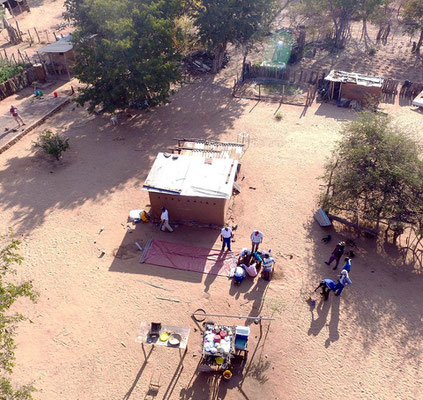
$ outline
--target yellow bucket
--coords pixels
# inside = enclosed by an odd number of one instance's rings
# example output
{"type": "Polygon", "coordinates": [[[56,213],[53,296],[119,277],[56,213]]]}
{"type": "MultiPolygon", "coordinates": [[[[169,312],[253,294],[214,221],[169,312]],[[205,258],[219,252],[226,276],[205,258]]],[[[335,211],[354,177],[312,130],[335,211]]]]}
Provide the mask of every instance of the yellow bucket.
{"type": "Polygon", "coordinates": [[[228,381],[230,380],[232,376],[232,372],[230,370],[226,370],[223,372],[223,376],[224,380],[228,381]]]}

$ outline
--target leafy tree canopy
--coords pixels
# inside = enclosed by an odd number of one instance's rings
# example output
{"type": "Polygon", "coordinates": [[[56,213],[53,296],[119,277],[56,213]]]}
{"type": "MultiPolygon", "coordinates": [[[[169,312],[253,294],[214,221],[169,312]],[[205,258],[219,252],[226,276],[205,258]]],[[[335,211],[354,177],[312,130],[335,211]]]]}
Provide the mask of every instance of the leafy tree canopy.
{"type": "Polygon", "coordinates": [[[180,0],[66,0],[66,17],[74,23],[76,28],[74,40],[79,49],[74,70],[79,80],[88,85],[81,89],[78,101],[81,105],[89,102],[89,111],[93,111],[96,106],[101,106],[105,112],[113,112],[118,109],[124,109],[130,106],[144,107],[157,105],[168,100],[171,84],[180,78],[179,65],[179,57],[175,49],[177,31],[175,21],[182,11],[182,4],[180,0]],[[88,39],[92,35],[98,35],[92,39],[88,39]]]}
{"type": "Polygon", "coordinates": [[[363,220],[370,224],[376,224],[377,229],[381,220],[389,225],[410,224],[420,226],[423,220],[423,164],[420,154],[420,146],[406,133],[400,128],[395,126],[387,116],[370,113],[364,113],[361,117],[346,126],[343,132],[343,138],[338,144],[334,151],[332,160],[327,164],[324,178],[328,186],[328,192],[323,201],[323,205],[326,209],[345,214],[356,221],[363,220]]]}
{"type": "Polygon", "coordinates": [[[278,9],[279,1],[274,0],[199,0],[189,2],[192,7],[193,18],[198,29],[201,40],[210,50],[214,52],[215,58],[213,67],[213,71],[216,72],[221,69],[224,53],[228,44],[245,45],[258,33],[263,32],[267,30],[278,9]]]}
{"type": "Polygon", "coordinates": [[[13,238],[11,231],[8,234],[0,236],[0,369],[1,373],[0,382],[0,399],[5,400],[31,400],[35,388],[31,385],[25,385],[19,388],[15,389],[10,380],[10,375],[13,371],[15,363],[15,356],[14,352],[16,348],[14,339],[15,335],[16,324],[25,319],[20,313],[10,314],[10,309],[15,302],[21,297],[29,297],[32,301],[36,301],[38,295],[33,288],[32,282],[24,282],[17,285],[6,280],[8,276],[15,273],[14,264],[20,265],[24,259],[18,253],[20,241],[13,238]]]}
{"type": "Polygon", "coordinates": [[[419,39],[416,48],[417,51],[419,51],[423,43],[423,0],[408,0],[403,7],[402,14],[403,22],[406,26],[408,32],[413,36],[416,32],[420,32],[419,39]]]}

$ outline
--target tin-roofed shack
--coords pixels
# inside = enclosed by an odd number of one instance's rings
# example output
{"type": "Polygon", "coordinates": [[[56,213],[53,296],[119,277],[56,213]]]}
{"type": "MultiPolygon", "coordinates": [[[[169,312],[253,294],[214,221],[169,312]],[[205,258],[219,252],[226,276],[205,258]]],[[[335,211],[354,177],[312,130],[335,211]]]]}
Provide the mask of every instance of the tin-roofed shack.
{"type": "Polygon", "coordinates": [[[325,79],[325,80],[330,82],[329,91],[329,99],[339,101],[342,99],[351,100],[355,100],[359,102],[363,105],[368,105],[372,103],[379,103],[382,93],[382,89],[384,78],[375,76],[369,76],[361,74],[334,70],[333,69],[325,79]]]}
{"type": "Polygon", "coordinates": [[[225,158],[210,158],[198,156],[179,154],[169,154],[159,153],[142,188],[149,192],[150,201],[153,217],[160,218],[162,205],[168,209],[171,221],[193,222],[223,226],[225,222],[225,215],[232,195],[235,178],[237,173],[238,161],[233,159],[225,158]]]}

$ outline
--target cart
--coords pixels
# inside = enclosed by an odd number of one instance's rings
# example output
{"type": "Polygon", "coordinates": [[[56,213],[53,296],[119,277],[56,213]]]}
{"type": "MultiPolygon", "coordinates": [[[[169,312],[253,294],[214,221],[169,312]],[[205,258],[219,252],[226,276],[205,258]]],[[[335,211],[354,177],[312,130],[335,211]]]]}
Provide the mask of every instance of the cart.
{"type": "Polygon", "coordinates": [[[202,357],[200,361],[199,370],[201,372],[218,372],[228,370],[230,367],[232,359],[235,355],[235,327],[233,326],[220,325],[210,322],[205,324],[205,331],[203,332],[202,345],[202,357]]]}

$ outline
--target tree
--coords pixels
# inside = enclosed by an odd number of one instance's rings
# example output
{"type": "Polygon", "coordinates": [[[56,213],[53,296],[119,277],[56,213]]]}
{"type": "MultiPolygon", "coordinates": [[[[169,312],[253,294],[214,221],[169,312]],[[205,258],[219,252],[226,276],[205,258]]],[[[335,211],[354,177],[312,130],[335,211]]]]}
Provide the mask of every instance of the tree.
{"type": "Polygon", "coordinates": [[[180,79],[179,56],[175,49],[177,31],[175,21],[182,12],[182,5],[180,0],[87,0],[66,0],[66,18],[73,22],[76,28],[74,42],[78,49],[74,71],[79,80],[88,85],[81,89],[77,101],[82,105],[88,102],[90,113],[99,105],[104,112],[111,112],[131,106],[141,108],[157,105],[167,101],[172,83],[180,79]]]}
{"type": "Polygon", "coordinates": [[[415,51],[419,52],[421,47],[423,43],[423,2],[420,0],[409,0],[403,5],[402,16],[402,21],[410,35],[413,35],[417,32],[419,32],[419,38],[415,48],[415,51]]]}
{"type": "Polygon", "coordinates": [[[10,375],[13,371],[16,345],[14,340],[16,327],[17,323],[25,319],[23,315],[19,313],[10,314],[10,309],[20,297],[27,297],[36,302],[38,295],[33,288],[32,282],[25,282],[18,285],[7,281],[8,274],[15,274],[14,264],[22,264],[23,259],[18,253],[20,241],[14,238],[10,230],[7,235],[0,235],[0,369],[1,373],[0,382],[0,399],[9,400],[31,400],[35,388],[31,385],[25,385],[15,390],[10,380],[10,375]]]}
{"type": "Polygon", "coordinates": [[[221,69],[223,62],[225,52],[229,43],[239,46],[244,46],[244,54],[246,57],[246,46],[251,43],[253,39],[267,30],[278,9],[278,0],[199,0],[197,1],[190,1],[192,14],[199,33],[200,38],[203,43],[214,55],[212,72],[216,73],[221,69]]]}
{"type": "Polygon", "coordinates": [[[329,211],[334,210],[341,213],[354,220],[358,224],[360,220],[379,229],[380,223],[384,223],[389,227],[407,224],[415,226],[423,227],[423,163],[421,158],[420,147],[412,138],[399,127],[395,126],[387,116],[371,113],[363,113],[357,120],[347,125],[343,131],[343,137],[334,150],[332,158],[325,167],[325,173],[323,177],[327,186],[327,191],[322,200],[322,207],[329,211]]]}

